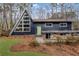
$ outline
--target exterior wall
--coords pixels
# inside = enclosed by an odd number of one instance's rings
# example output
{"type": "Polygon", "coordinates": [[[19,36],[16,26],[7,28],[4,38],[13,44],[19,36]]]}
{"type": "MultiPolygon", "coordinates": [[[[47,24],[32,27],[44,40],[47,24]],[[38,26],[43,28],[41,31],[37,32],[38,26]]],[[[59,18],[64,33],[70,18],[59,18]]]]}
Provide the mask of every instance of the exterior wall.
{"type": "MultiPolygon", "coordinates": [[[[62,23],[62,22],[52,22],[53,26],[51,27],[46,27],[44,22],[42,23],[35,23],[34,26],[35,28],[38,24],[39,25],[41,26],[43,31],[56,30],[71,30],[72,29],[72,25],[71,22],[64,22],[63,23],[67,23],[67,27],[61,27],[60,28],[59,23],[62,23]]],[[[51,22],[50,21],[50,23],[51,23],[51,22]]]]}
{"type": "MultiPolygon", "coordinates": [[[[72,29],[72,25],[71,22],[63,22],[66,23],[67,23],[67,27],[62,27],[64,28],[60,27],[62,28],[59,27],[59,23],[63,23],[62,22],[53,22],[52,21],[53,25],[52,27],[45,27],[45,22],[37,23],[33,23],[32,21],[31,26],[31,32],[13,32],[12,35],[29,35],[34,34],[35,36],[36,32],[36,26],[39,25],[42,27],[42,31],[46,31],[55,30],[71,30],[72,29]]],[[[51,23],[51,22],[50,21],[50,23],[51,23]]],[[[45,37],[45,36],[44,35],[44,37],[45,37]]]]}
{"type": "Polygon", "coordinates": [[[28,35],[35,34],[35,25],[34,27],[32,22],[31,25],[31,32],[13,32],[12,35],[28,35]]]}

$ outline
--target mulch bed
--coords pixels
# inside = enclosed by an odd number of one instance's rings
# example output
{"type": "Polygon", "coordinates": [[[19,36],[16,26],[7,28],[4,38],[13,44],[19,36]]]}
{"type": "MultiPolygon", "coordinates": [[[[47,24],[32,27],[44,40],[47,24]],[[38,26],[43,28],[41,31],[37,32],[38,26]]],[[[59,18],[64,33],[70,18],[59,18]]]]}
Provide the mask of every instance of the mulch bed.
{"type": "Polygon", "coordinates": [[[13,46],[9,49],[13,52],[22,52],[20,51],[24,52],[23,51],[29,52],[27,51],[32,52],[39,52],[46,53],[50,55],[48,52],[48,49],[43,45],[37,46],[39,47],[34,47],[24,44],[18,44],[13,46]]]}
{"type": "Polygon", "coordinates": [[[18,44],[11,47],[11,49],[12,52],[18,52],[22,51],[33,52],[39,52],[46,53],[50,55],[59,55],[57,56],[61,55],[59,56],[66,56],[64,55],[69,56],[71,55],[72,57],[72,55],[75,56],[79,55],[79,44],[69,45],[63,44],[57,45],[59,44],[55,45],[49,46],[42,44],[40,46],[34,47],[24,44],[18,44]]]}

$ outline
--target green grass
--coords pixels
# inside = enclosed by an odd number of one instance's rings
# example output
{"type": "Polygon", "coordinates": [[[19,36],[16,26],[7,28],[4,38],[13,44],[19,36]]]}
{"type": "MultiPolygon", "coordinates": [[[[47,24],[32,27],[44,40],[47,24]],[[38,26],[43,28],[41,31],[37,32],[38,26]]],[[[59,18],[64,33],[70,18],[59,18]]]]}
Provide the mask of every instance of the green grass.
{"type": "Polygon", "coordinates": [[[8,39],[3,37],[1,38],[0,36],[0,56],[37,56],[48,55],[46,54],[35,52],[28,52],[30,51],[26,52],[14,52],[10,51],[10,48],[11,46],[21,42],[22,43],[21,41],[17,39],[16,40],[8,39]]]}

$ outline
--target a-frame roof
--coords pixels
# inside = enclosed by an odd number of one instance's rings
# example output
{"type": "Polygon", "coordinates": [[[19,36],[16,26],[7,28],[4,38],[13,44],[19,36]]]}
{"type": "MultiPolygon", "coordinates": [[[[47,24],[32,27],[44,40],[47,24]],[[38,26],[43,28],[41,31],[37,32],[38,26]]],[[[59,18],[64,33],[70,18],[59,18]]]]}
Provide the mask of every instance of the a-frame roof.
{"type": "Polygon", "coordinates": [[[25,12],[27,13],[30,18],[31,18],[29,14],[26,9],[25,9],[18,20],[17,21],[9,34],[10,35],[11,35],[15,28],[21,20],[25,12]]]}

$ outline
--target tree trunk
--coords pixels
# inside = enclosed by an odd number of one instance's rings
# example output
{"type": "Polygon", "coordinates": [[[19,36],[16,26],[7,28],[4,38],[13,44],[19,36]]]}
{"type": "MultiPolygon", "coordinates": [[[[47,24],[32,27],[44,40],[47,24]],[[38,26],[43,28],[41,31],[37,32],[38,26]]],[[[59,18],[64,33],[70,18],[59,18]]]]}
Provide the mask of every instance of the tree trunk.
{"type": "Polygon", "coordinates": [[[3,6],[4,10],[3,8],[3,23],[2,27],[3,25],[3,30],[6,30],[7,32],[8,28],[8,25],[7,20],[5,7],[6,5],[4,2],[3,6]]]}
{"type": "Polygon", "coordinates": [[[12,15],[12,4],[9,4],[10,8],[9,7],[10,14],[9,12],[10,20],[10,28],[11,30],[13,26],[12,15]]]}
{"type": "Polygon", "coordinates": [[[65,18],[64,11],[64,7],[63,9],[64,5],[63,7],[64,4],[62,2],[61,7],[61,17],[64,18],[65,18]]]}

